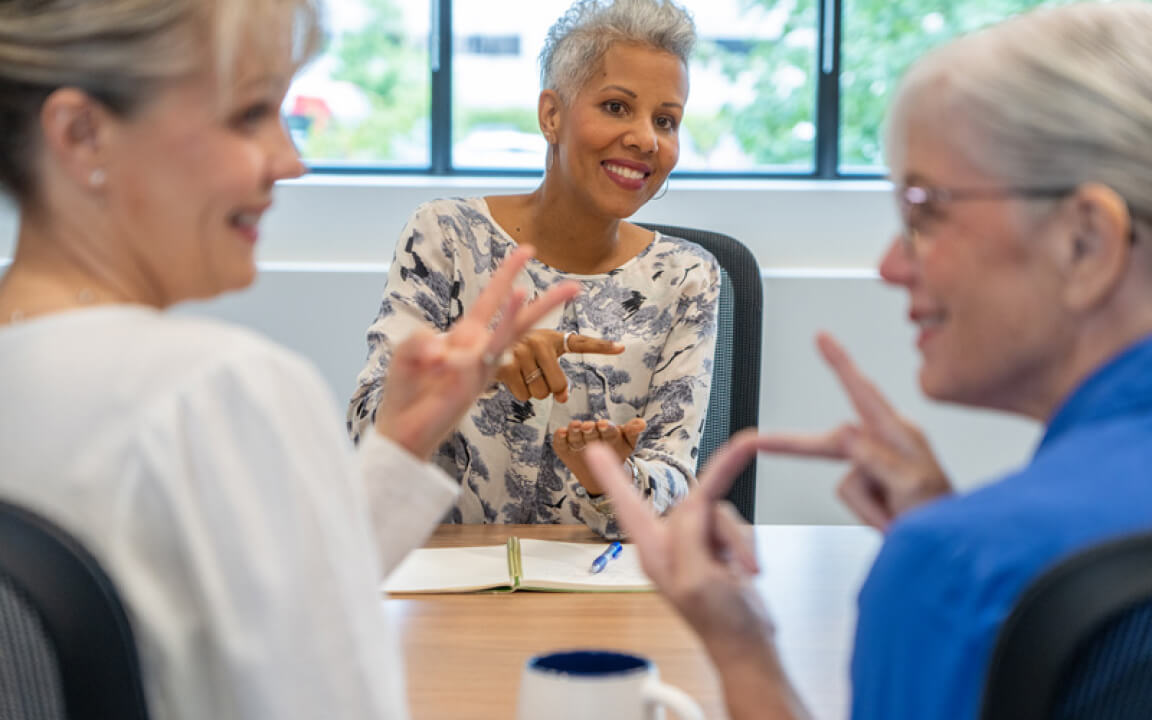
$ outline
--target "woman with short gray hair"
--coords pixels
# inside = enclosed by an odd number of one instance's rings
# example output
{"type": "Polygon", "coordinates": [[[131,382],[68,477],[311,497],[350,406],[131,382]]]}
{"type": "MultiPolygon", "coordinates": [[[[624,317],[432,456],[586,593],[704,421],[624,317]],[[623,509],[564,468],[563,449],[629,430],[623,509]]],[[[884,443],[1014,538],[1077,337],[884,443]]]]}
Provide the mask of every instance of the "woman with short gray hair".
{"type": "Polygon", "coordinates": [[[720,275],[714,258],[697,246],[626,221],[659,192],[679,157],[679,130],[688,96],[687,60],[696,35],[685,10],[669,0],[579,0],[552,28],[542,55],[538,120],[548,144],[544,182],[529,194],[436,200],[418,208],[400,235],[377,320],[368,330],[369,356],[349,406],[348,421],[354,439],[370,426],[391,361],[391,340],[421,328],[447,330],[473,301],[500,259],[522,242],[539,249],[527,272],[535,294],[566,278],[582,283],[582,295],[518,343],[497,371],[498,386],[481,397],[438,453],[436,462],[461,482],[462,492],[450,520],[468,523],[582,523],[608,537],[619,533],[610,504],[583,461],[582,449],[593,440],[608,443],[653,507],[664,511],[683,496],[693,482],[700,436],[710,389],[720,275]]]}
{"type": "Polygon", "coordinates": [[[644,46],[664,51],[675,56],[686,66],[696,41],[696,32],[692,20],[682,8],[673,2],[645,0],[578,0],[550,29],[540,56],[541,88],[557,91],[566,100],[571,98],[595,72],[605,53],[614,45],[621,44],[644,46]]]}
{"type": "MultiPolygon", "coordinates": [[[[998,632],[1023,592],[1041,573],[1074,553],[1118,537],[1152,530],[1152,232],[1152,5],[1145,3],[1079,4],[1032,12],[953,42],[930,54],[911,68],[893,104],[887,152],[904,228],[880,262],[882,279],[905,290],[920,356],[919,386],[932,399],[1017,413],[1046,425],[1043,438],[1028,465],[970,493],[956,493],[920,431],[899,415],[830,336],[817,341],[858,413],[858,420],[823,435],[743,435],[718,456],[715,473],[662,523],[636,497],[611,458],[589,451],[590,461],[615,498],[621,521],[637,544],[647,572],[702,636],[719,667],[732,720],[806,716],[776,653],[772,623],[751,580],[757,561],[731,511],[716,503],[741,466],[759,450],[842,459],[851,465],[838,493],[861,520],[886,532],[885,542],[860,593],[852,676],[852,717],[861,720],[975,719],[998,632]]],[[[1061,708],[1055,714],[1077,715],[1082,708],[1061,708]]]]}

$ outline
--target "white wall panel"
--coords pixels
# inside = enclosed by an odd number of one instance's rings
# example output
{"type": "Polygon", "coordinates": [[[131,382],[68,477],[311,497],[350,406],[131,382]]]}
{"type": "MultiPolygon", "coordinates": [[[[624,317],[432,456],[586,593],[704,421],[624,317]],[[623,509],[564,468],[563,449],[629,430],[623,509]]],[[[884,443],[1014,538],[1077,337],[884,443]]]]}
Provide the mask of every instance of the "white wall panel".
{"type": "MultiPolygon", "coordinates": [[[[826,429],[850,417],[847,403],[815,352],[812,339],[817,330],[827,329],[843,340],[860,364],[908,415],[922,422],[957,483],[966,488],[1026,458],[1037,438],[1033,425],[1001,416],[938,406],[921,399],[915,384],[916,356],[901,294],[882,285],[871,270],[895,226],[887,184],[880,182],[827,183],[817,182],[674,181],[668,195],[644,208],[636,219],[714,229],[735,236],[753,249],[765,272],[765,306],[761,422],[768,429],[826,429]]],[[[365,356],[363,331],[375,315],[386,266],[405,218],[418,203],[439,196],[517,192],[533,187],[533,179],[356,178],[320,177],[285,183],[265,224],[260,253],[263,271],[253,288],[207,303],[184,306],[179,312],[205,313],[250,326],[310,358],[330,384],[340,412],[365,356]]],[[[832,462],[760,459],[757,518],[760,522],[809,523],[851,521],[833,497],[833,488],[843,469],[832,462]]],[[[10,255],[16,225],[14,212],[0,201],[0,259],[10,255]]]]}

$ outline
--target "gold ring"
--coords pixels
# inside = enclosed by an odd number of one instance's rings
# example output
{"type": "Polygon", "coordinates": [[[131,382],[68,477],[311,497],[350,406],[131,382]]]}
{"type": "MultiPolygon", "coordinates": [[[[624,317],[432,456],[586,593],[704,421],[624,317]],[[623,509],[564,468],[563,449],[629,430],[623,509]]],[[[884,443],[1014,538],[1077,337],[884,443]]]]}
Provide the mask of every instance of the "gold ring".
{"type": "Polygon", "coordinates": [[[526,385],[528,385],[540,378],[542,375],[542,369],[538,368],[532,372],[528,375],[524,377],[524,381],[526,385]]]}

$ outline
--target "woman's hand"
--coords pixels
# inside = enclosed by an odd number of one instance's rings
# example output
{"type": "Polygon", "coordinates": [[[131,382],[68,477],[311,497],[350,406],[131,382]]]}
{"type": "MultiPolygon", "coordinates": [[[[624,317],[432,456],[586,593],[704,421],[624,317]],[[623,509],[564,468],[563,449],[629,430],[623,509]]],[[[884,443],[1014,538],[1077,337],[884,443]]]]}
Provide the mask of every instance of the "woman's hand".
{"type": "Polygon", "coordinates": [[[895,518],[912,508],[954,491],[951,483],[938,463],[928,442],[919,428],[898,414],[874,385],[862,375],[844,349],[828,335],[820,334],[817,339],[819,350],[838,378],[859,416],[858,421],[825,433],[811,435],[789,434],[765,435],[761,446],[761,450],[797,455],[838,459],[850,462],[852,466],[838,487],[838,493],[843,502],[867,524],[884,531],[895,518]]]}
{"type": "Polygon", "coordinates": [[[774,626],[751,578],[759,571],[753,534],[733,506],[723,500],[735,477],[751,461],[763,440],[753,432],[741,432],[714,455],[700,477],[699,486],[663,518],[657,516],[622,471],[616,453],[602,446],[591,446],[585,454],[592,471],[611,496],[617,518],[633,543],[646,574],[702,639],[719,672],[724,688],[730,718],[806,718],[802,704],[784,675],[774,644],[774,626]]]}
{"type": "Polygon", "coordinates": [[[376,429],[418,457],[427,460],[493,378],[497,361],[508,347],[551,310],[579,294],[579,284],[559,283],[530,304],[524,305],[525,292],[514,288],[514,279],[534,252],[530,246],[522,245],[506,259],[470,310],[446,332],[419,331],[399,345],[394,352],[384,390],[375,418],[376,429]]]}
{"type": "Polygon", "coordinates": [[[615,425],[606,420],[594,421],[572,421],[567,427],[556,430],[553,436],[552,446],[555,453],[590,494],[595,495],[603,494],[604,490],[585,462],[583,452],[590,443],[597,442],[604,444],[616,454],[618,463],[622,463],[632,454],[641,435],[646,428],[646,421],[642,418],[635,418],[622,425],[615,425]]]}
{"type": "Polygon", "coordinates": [[[568,395],[568,380],[558,364],[559,357],[566,353],[601,354],[618,354],[624,351],[624,346],[617,342],[547,329],[535,329],[527,332],[512,346],[506,355],[508,359],[497,371],[497,379],[506,386],[518,401],[523,402],[531,398],[542,399],[554,394],[558,402],[566,402],[568,395]]]}

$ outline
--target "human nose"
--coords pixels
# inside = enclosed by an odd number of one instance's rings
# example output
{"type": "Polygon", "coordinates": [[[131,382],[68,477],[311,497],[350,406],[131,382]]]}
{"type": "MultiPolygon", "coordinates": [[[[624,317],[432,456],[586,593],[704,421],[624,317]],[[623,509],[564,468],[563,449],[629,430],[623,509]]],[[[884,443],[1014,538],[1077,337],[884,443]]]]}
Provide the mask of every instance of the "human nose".
{"type": "Polygon", "coordinates": [[[659,149],[659,138],[655,127],[649,120],[639,119],[631,125],[625,141],[626,145],[637,149],[645,153],[656,153],[659,149]]]}
{"type": "Polygon", "coordinates": [[[281,121],[270,142],[268,167],[272,182],[299,177],[307,172],[308,168],[304,163],[286,125],[281,121]]]}
{"type": "Polygon", "coordinates": [[[879,266],[879,274],[885,282],[893,285],[910,286],[915,277],[916,269],[916,256],[914,250],[914,239],[905,231],[893,238],[881,259],[879,266]]]}

